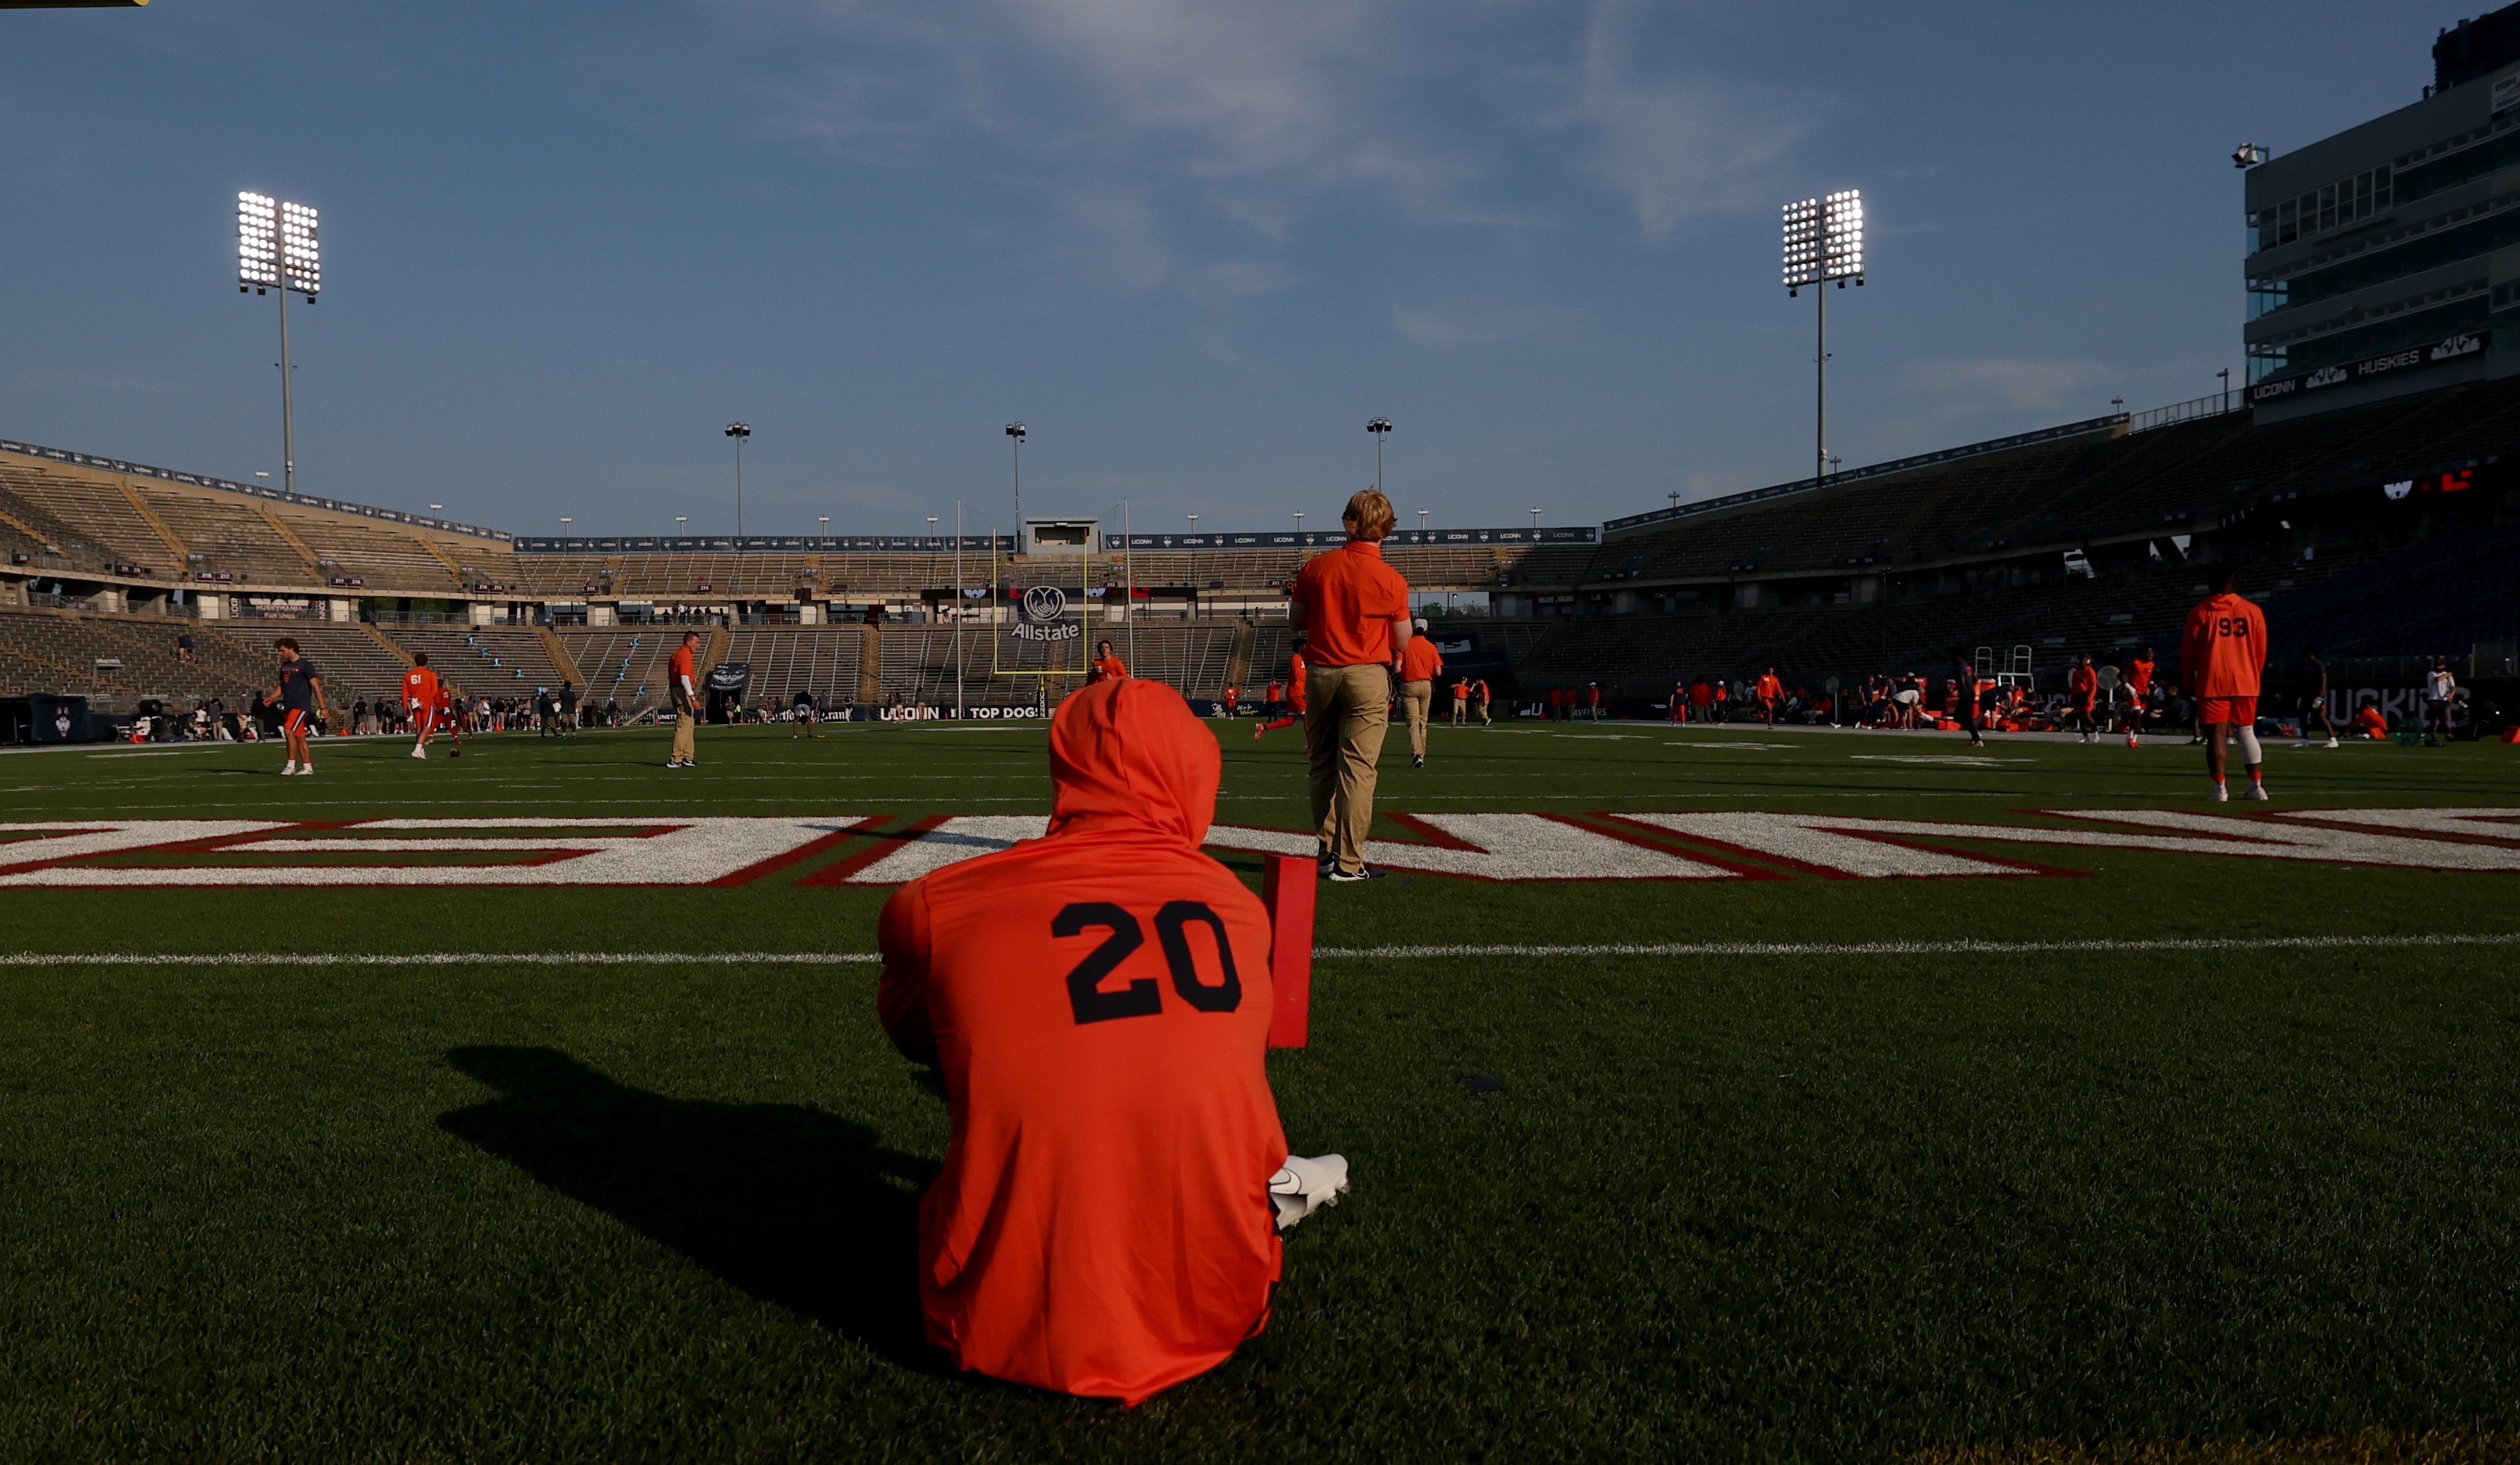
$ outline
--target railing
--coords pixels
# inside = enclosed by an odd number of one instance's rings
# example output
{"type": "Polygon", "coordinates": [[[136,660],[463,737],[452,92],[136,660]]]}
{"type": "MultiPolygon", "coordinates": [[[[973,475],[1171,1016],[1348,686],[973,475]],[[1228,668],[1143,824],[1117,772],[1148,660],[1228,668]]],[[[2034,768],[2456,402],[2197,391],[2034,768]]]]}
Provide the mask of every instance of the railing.
{"type": "Polygon", "coordinates": [[[352,515],[409,525],[452,530],[505,542],[512,537],[504,531],[432,517],[327,498],[293,493],[261,485],[180,472],[106,457],[72,452],[0,438],[0,450],[94,468],[128,477],[143,477],[246,494],[269,500],[305,505],[352,515]]]}
{"type": "Polygon", "coordinates": [[[2128,420],[2130,433],[2136,433],[2247,409],[2245,391],[2229,390],[2134,414],[2128,420]]]}
{"type": "Polygon", "coordinates": [[[2112,430],[2128,422],[2126,414],[2118,413],[1849,470],[1820,479],[1807,479],[1606,521],[1602,527],[1605,533],[1686,518],[1721,509],[1816,489],[1820,487],[1854,482],[2020,447],[2112,430]]]}

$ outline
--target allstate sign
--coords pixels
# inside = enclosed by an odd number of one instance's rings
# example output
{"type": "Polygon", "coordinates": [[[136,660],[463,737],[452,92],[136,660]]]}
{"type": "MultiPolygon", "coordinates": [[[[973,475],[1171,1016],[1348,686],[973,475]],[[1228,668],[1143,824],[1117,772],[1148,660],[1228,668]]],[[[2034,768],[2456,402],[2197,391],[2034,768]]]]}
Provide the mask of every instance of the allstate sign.
{"type": "Polygon", "coordinates": [[[1023,590],[1020,602],[1023,618],[1012,627],[1012,634],[1018,639],[1042,642],[1055,642],[1081,638],[1082,625],[1064,618],[1068,608],[1068,599],[1061,588],[1054,585],[1036,585],[1023,590]]]}

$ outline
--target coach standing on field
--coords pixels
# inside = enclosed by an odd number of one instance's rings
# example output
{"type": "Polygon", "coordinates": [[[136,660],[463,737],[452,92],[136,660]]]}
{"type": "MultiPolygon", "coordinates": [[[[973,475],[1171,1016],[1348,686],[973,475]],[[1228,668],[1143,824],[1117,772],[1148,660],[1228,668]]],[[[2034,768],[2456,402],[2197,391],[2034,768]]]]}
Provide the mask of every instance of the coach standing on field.
{"type": "Polygon", "coordinates": [[[1345,546],[1307,561],[1290,591],[1289,625],[1308,638],[1306,733],[1310,790],[1325,877],[1339,884],[1369,880],[1380,874],[1366,867],[1362,852],[1372,823],[1378,757],[1387,728],[1392,675],[1412,636],[1406,580],[1382,561],[1380,545],[1397,518],[1386,496],[1370,488],[1353,495],[1341,517],[1349,538],[1345,546]]]}
{"type": "Polygon", "coordinates": [[[670,658],[668,671],[669,694],[676,715],[675,729],[668,768],[696,767],[696,730],[698,714],[696,662],[699,632],[685,631],[680,648],[670,658]]]}

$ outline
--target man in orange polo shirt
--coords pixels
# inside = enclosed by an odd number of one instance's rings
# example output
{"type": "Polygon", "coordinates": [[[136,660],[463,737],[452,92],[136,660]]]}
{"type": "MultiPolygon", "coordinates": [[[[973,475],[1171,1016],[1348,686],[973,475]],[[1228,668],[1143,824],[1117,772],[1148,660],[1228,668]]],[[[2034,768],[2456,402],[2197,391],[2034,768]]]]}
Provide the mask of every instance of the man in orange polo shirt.
{"type": "Polygon", "coordinates": [[[2236,593],[2236,571],[2226,567],[2217,577],[2215,593],[2191,610],[2183,628],[2180,668],[2182,684],[2197,705],[2197,727],[2206,740],[2212,801],[2227,801],[2227,738],[2238,743],[2251,784],[2246,797],[2256,801],[2269,799],[2263,783],[2263,753],[2255,732],[2256,710],[2267,648],[2265,619],[2259,608],[2236,593]]]}
{"type": "Polygon", "coordinates": [[[1061,703],[1050,735],[1055,813],[1046,837],[938,870],[899,889],[879,917],[879,1019],[906,1057],[935,1066],[952,1117],[943,1167],[919,1203],[918,1285],[926,1335],[964,1368],[1018,1384],[1132,1404],[1216,1366],[1266,1325],[1282,1263],[1281,1233],[1346,1188],[1345,1160],[1289,1156],[1264,1070],[1272,1007],[1270,918],[1257,895],[1199,847],[1214,814],[1222,758],[1214,738],[1168,686],[1118,677],[1081,690],[1061,703]]]}
{"type": "Polygon", "coordinates": [[[1359,882],[1379,876],[1364,864],[1362,851],[1372,818],[1377,760],[1387,727],[1390,679],[1412,637],[1406,580],[1381,560],[1381,543],[1397,519],[1386,496],[1369,488],[1352,496],[1341,517],[1350,538],[1340,549],[1316,556],[1303,566],[1290,592],[1290,625],[1307,634],[1310,644],[1305,730],[1310,760],[1310,791],[1318,840],[1327,847],[1324,874],[1334,883],[1359,882]]]}
{"type": "Polygon", "coordinates": [[[668,691],[676,716],[675,728],[668,768],[687,768],[696,766],[696,731],[699,710],[696,664],[699,631],[690,630],[684,633],[680,647],[671,655],[667,671],[668,691]]]}
{"type": "Polygon", "coordinates": [[[1755,681],[1755,700],[1759,703],[1764,724],[1772,730],[1783,706],[1784,690],[1774,666],[1770,664],[1755,681]]]}
{"type": "Polygon", "coordinates": [[[1413,767],[1424,767],[1433,679],[1445,665],[1437,646],[1425,633],[1423,620],[1414,624],[1414,633],[1404,646],[1400,678],[1403,704],[1406,710],[1413,754],[1413,767]]]}
{"type": "Polygon", "coordinates": [[[1110,640],[1103,640],[1098,643],[1096,655],[1089,667],[1089,685],[1105,680],[1125,678],[1127,674],[1125,664],[1115,654],[1110,640]]]}

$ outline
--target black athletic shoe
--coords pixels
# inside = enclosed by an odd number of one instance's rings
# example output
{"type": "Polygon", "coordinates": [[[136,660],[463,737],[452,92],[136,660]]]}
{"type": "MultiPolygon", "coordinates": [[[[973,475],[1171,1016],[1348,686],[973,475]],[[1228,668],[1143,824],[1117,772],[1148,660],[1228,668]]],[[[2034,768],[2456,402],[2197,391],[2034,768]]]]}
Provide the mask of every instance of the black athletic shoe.
{"type": "Polygon", "coordinates": [[[1421,768],[1425,765],[1425,758],[1421,755],[1413,755],[1413,767],[1421,768]]]}
{"type": "Polygon", "coordinates": [[[1385,878],[1385,872],[1370,866],[1361,866],[1356,872],[1349,872],[1333,869],[1328,875],[1328,880],[1333,883],[1357,883],[1385,878]]]}

